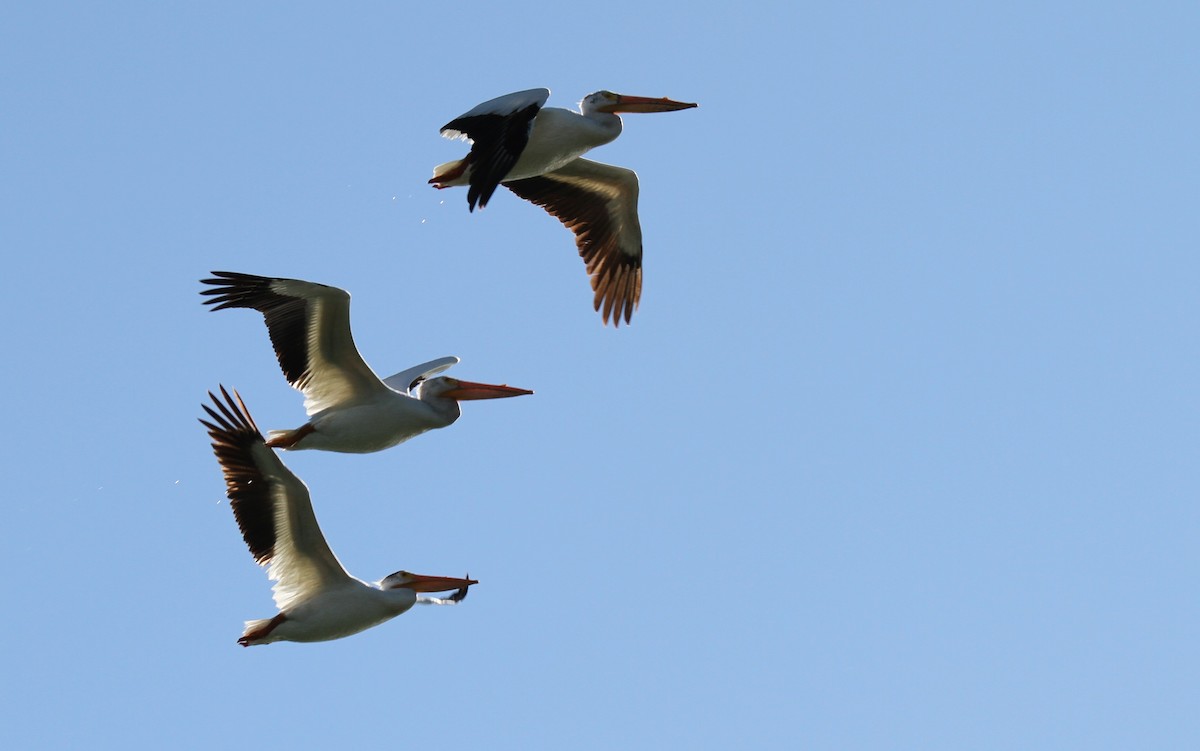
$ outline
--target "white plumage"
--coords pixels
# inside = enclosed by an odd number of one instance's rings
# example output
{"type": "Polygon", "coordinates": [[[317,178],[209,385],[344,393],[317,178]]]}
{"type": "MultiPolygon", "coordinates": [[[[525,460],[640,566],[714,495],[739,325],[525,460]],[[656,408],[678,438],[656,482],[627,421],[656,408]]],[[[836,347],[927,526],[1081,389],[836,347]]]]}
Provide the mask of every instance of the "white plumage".
{"type": "Polygon", "coordinates": [[[441,133],[450,138],[468,138],[473,144],[467,157],[436,166],[431,183],[439,189],[466,184],[469,209],[486,206],[498,185],[503,184],[519,196],[541,206],[575,234],[577,248],[586,265],[594,293],[594,306],[606,323],[611,319],[619,327],[622,317],[627,324],[640,300],[642,280],[642,234],[637,212],[638,177],[630,170],[580,158],[586,151],[616,139],[622,130],[621,112],[663,112],[695,107],[695,103],[621,95],[602,90],[583,98],[579,112],[543,106],[549,96],[549,89],[539,88],[509,94],[481,104],[443,126],[441,133]]]}
{"type": "Polygon", "coordinates": [[[267,566],[268,577],[275,582],[272,593],[279,612],[272,618],[247,621],[239,643],[246,646],[282,641],[312,642],[342,638],[374,626],[403,613],[418,603],[447,604],[459,602],[476,581],[468,578],[436,577],[397,572],[372,585],[349,575],[327,544],[314,514],[308,489],[283,463],[265,441],[239,396],[232,397],[221,387],[222,400],[210,393],[214,406],[203,405],[210,419],[200,419],[208,431],[226,481],[226,491],[242,535],[257,563],[267,566]],[[417,593],[457,590],[451,598],[429,598],[417,593]]]}
{"type": "Polygon", "coordinates": [[[201,282],[212,287],[201,292],[212,309],[249,308],[262,312],[281,368],[288,382],[303,393],[309,422],[295,429],[270,431],[267,446],[292,450],[313,449],[353,453],[367,453],[383,450],[429,430],[454,424],[461,414],[460,401],[511,397],[534,393],[529,390],[435,376],[460,361],[457,357],[444,357],[416,366],[381,380],[364,361],[355,346],[350,327],[350,294],[336,287],[294,279],[266,277],[215,270],[214,277],[201,282]]]}

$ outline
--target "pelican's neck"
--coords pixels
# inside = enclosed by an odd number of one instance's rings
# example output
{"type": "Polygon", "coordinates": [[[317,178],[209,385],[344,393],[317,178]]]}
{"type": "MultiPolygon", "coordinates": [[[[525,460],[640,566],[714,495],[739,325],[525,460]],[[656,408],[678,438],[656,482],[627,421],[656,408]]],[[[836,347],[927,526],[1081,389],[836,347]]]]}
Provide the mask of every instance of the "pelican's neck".
{"type": "Polygon", "coordinates": [[[448,426],[455,422],[461,415],[461,408],[458,400],[432,395],[423,395],[416,402],[421,405],[420,409],[427,415],[435,427],[439,428],[448,426]]]}
{"type": "Polygon", "coordinates": [[[590,111],[584,114],[575,111],[559,108],[546,108],[541,111],[535,120],[527,145],[517,162],[507,175],[505,180],[514,180],[541,175],[558,169],[593,148],[610,142],[619,136],[622,127],[620,118],[613,114],[590,111]]]}
{"type": "Polygon", "coordinates": [[[621,119],[617,114],[597,111],[585,108],[582,113],[584,120],[594,125],[598,137],[603,138],[595,146],[609,143],[616,139],[622,132],[623,124],[621,119]]]}
{"type": "Polygon", "coordinates": [[[403,587],[384,589],[377,584],[374,589],[377,598],[394,616],[404,613],[415,605],[418,598],[414,590],[403,587]]]}

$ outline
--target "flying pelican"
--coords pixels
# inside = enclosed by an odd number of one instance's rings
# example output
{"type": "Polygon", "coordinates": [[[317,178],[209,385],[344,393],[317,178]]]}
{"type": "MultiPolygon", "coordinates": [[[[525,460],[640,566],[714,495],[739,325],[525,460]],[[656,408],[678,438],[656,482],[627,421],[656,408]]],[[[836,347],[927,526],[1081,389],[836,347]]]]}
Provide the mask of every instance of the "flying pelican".
{"type": "Polygon", "coordinates": [[[459,362],[457,357],[442,357],[380,380],[361,357],[354,344],[349,323],[350,295],[342,289],[307,281],[214,271],[215,278],[200,280],[213,287],[202,291],[213,311],[228,308],[251,308],[262,312],[281,368],[289,383],[304,394],[309,422],[293,430],[273,430],[268,435],[267,446],[291,450],[316,449],[349,453],[369,453],[389,448],[424,432],[452,424],[461,416],[459,401],[510,397],[534,393],[530,390],[464,381],[448,377],[432,377],[459,362]]]}
{"type": "Polygon", "coordinates": [[[225,477],[227,496],[244,539],[257,564],[268,566],[268,577],[276,582],[272,591],[279,613],[272,618],[247,621],[239,642],[243,647],[280,641],[311,642],[338,639],[369,629],[409,610],[415,604],[454,604],[466,597],[468,587],[478,582],[469,578],[435,577],[399,571],[371,585],[348,574],[327,544],[316,519],[307,486],[287,468],[266,443],[236,390],[236,403],[222,385],[223,400],[208,392],[218,410],[202,405],[213,422],[202,419],[225,477]],[[425,597],[416,593],[458,590],[448,598],[425,597]]]}
{"type": "Polygon", "coordinates": [[[467,157],[437,166],[430,182],[438,189],[469,184],[467,196],[470,211],[486,205],[499,184],[546,210],[575,234],[577,247],[585,263],[594,292],[594,310],[601,311],[604,322],[619,326],[622,315],[627,324],[639,301],[642,283],[642,236],[637,212],[638,180],[635,171],[579,158],[589,150],[617,139],[623,128],[618,113],[663,112],[696,107],[695,103],[616,94],[605,90],[587,95],[580,104],[580,112],[559,108],[542,108],[551,93],[543,87],[505,95],[481,104],[441,128],[442,136],[471,140],[472,145],[467,157]]]}

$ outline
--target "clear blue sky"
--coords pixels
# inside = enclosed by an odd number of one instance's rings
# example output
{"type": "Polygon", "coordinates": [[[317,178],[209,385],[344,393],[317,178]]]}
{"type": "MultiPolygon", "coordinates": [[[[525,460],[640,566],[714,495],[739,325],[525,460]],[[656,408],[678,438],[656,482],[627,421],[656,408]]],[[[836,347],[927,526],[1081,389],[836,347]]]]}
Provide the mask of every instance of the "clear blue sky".
{"type": "Polygon", "coordinates": [[[19,748],[843,749],[1186,748],[1200,743],[1197,637],[1200,205],[1200,11],[1195,4],[838,3],[699,9],[694,4],[390,3],[44,4],[7,8],[0,26],[0,240],[4,253],[5,524],[0,747],[19,748]],[[303,402],[279,374],[258,314],[202,308],[198,281],[213,268],[303,278],[348,288],[359,349],[382,376],[445,354],[462,356],[457,376],[536,389],[531,398],[467,404],[457,425],[377,455],[288,454],[284,459],[309,485],[327,537],[351,572],[371,580],[401,568],[480,579],[460,608],[422,608],[340,643],[238,648],[242,620],[273,615],[268,581],[240,541],[199,416],[208,388],[239,388],[262,428],[295,427],[303,402]],[[597,89],[699,102],[699,110],[627,117],[624,136],[591,156],[639,171],[646,261],[643,302],[630,328],[602,327],[569,233],[543,212],[505,192],[471,216],[463,192],[429,189],[431,168],[464,152],[436,129],[484,99],[539,85],[562,107],[597,89]]]}

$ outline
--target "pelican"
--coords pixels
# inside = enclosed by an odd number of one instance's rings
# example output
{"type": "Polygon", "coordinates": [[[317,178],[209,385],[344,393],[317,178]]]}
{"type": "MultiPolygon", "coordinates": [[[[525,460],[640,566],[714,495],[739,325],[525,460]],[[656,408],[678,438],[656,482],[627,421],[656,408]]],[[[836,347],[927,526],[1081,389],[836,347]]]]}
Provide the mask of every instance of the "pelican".
{"type": "Polygon", "coordinates": [[[467,157],[437,166],[429,182],[439,189],[468,184],[467,200],[470,209],[485,207],[500,183],[518,196],[544,208],[575,234],[577,248],[585,263],[594,293],[594,309],[600,312],[606,325],[610,318],[617,327],[623,315],[626,324],[639,303],[642,283],[642,236],[637,212],[638,180],[635,171],[580,158],[589,150],[617,139],[623,128],[618,113],[663,112],[694,108],[697,104],[597,91],[583,98],[578,112],[560,108],[542,108],[551,93],[545,87],[513,93],[485,102],[446,124],[441,135],[473,142],[467,157]]]}
{"type": "Polygon", "coordinates": [[[401,570],[371,585],[350,575],[330,549],[316,520],[307,486],[286,467],[265,441],[236,390],[236,403],[222,385],[223,400],[208,392],[217,409],[202,405],[212,421],[199,420],[206,427],[226,482],[227,496],[247,546],[258,564],[268,566],[268,577],[276,582],[272,590],[279,613],[272,618],[246,621],[244,633],[237,641],[244,647],[281,641],[307,642],[324,641],[346,637],[382,623],[409,610],[415,604],[454,604],[462,600],[475,579],[418,575],[401,570]],[[457,590],[448,598],[426,597],[417,593],[457,590]]]}
{"type": "Polygon", "coordinates": [[[290,450],[315,449],[348,453],[369,453],[389,448],[424,432],[453,424],[461,414],[459,401],[511,397],[534,393],[530,390],[471,382],[445,377],[432,377],[459,362],[457,357],[444,357],[422,364],[380,380],[362,358],[354,344],[349,323],[350,295],[342,289],[307,281],[214,271],[214,278],[200,280],[213,288],[201,291],[213,311],[228,308],[251,308],[262,312],[280,365],[288,382],[305,395],[305,408],[311,420],[297,429],[269,431],[267,446],[290,450]]]}

